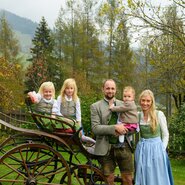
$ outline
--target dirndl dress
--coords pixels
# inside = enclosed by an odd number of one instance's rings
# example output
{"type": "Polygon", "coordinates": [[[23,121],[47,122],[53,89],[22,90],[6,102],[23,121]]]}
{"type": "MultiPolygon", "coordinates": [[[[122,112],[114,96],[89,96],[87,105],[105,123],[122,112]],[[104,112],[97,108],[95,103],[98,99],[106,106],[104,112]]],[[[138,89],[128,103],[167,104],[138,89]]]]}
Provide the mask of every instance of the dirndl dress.
{"type": "Polygon", "coordinates": [[[169,159],[166,151],[163,145],[162,141],[160,137],[154,137],[156,138],[151,138],[147,139],[141,138],[137,145],[135,153],[135,185],[174,185],[171,168],[169,159]]]}

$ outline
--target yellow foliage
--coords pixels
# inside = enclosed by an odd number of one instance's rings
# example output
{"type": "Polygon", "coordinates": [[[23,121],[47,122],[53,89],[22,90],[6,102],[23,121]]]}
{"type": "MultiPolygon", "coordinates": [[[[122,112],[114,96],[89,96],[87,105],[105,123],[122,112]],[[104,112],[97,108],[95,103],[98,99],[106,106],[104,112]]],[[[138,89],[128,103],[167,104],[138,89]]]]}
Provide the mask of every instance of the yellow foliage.
{"type": "Polygon", "coordinates": [[[21,69],[21,65],[20,64],[16,64],[16,67],[17,69],[21,69]]]}
{"type": "Polygon", "coordinates": [[[133,0],[127,0],[128,4],[128,7],[132,9],[136,9],[136,5],[134,4],[133,0]]]}
{"type": "Polygon", "coordinates": [[[108,11],[109,13],[110,9],[110,5],[107,3],[105,3],[102,7],[99,12],[99,16],[102,16],[107,14],[108,11]]]}
{"type": "Polygon", "coordinates": [[[0,70],[0,77],[3,77],[4,76],[2,72],[0,70]]]}
{"type": "Polygon", "coordinates": [[[1,65],[0,70],[0,109],[4,111],[10,111],[14,109],[18,106],[19,106],[21,101],[22,101],[21,98],[25,98],[23,96],[23,90],[22,83],[18,80],[19,78],[21,66],[18,64],[14,64],[10,63],[3,58],[1,56],[0,61],[1,65]]]}

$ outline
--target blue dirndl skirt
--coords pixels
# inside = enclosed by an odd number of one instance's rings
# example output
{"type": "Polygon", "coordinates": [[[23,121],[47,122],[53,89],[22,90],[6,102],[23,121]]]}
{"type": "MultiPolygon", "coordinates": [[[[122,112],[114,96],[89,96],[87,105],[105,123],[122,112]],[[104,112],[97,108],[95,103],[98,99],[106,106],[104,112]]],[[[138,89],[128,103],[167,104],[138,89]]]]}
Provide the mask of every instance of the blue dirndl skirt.
{"type": "Polygon", "coordinates": [[[174,185],[171,168],[170,162],[166,151],[164,147],[160,137],[155,137],[157,138],[151,138],[147,139],[141,138],[137,145],[135,153],[135,185],[174,185]]]}

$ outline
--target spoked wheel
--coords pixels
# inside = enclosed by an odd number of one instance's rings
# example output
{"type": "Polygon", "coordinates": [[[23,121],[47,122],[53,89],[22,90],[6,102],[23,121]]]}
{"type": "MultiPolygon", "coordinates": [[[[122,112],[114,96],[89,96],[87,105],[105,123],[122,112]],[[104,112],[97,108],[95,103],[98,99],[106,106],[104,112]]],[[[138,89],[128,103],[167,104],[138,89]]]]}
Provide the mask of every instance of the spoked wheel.
{"type": "Polygon", "coordinates": [[[33,137],[33,134],[30,138],[28,134],[26,135],[23,133],[19,134],[13,135],[9,137],[0,144],[0,156],[2,156],[10,150],[16,147],[17,146],[27,143],[31,143],[35,142],[34,143],[38,141],[39,142],[41,143],[40,140],[41,142],[41,138],[39,137],[33,137]]]}
{"type": "Polygon", "coordinates": [[[24,144],[17,146],[9,151],[0,158],[0,166],[1,170],[0,177],[0,184],[5,185],[59,185],[60,183],[61,176],[65,174],[66,178],[65,184],[71,184],[71,177],[70,170],[67,163],[60,153],[48,146],[43,144],[36,144],[30,143],[32,144],[24,144]]]}
{"type": "MultiPolygon", "coordinates": [[[[71,173],[72,185],[106,185],[108,184],[106,179],[102,172],[97,168],[90,165],[78,165],[76,166],[71,168],[71,173]]],[[[59,183],[63,184],[66,183],[67,175],[68,174],[64,174],[61,179],[61,182],[59,183]]]]}

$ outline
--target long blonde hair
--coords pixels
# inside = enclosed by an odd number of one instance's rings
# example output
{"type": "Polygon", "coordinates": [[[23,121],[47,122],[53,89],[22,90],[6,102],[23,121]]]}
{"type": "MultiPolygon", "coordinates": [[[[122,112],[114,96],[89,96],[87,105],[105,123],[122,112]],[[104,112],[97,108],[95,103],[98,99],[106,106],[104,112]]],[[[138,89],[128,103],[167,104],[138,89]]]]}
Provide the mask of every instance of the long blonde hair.
{"type": "Polygon", "coordinates": [[[141,103],[141,98],[144,96],[150,96],[152,101],[152,103],[150,109],[148,113],[151,120],[150,125],[151,129],[153,133],[156,131],[157,125],[158,124],[156,112],[156,107],[154,95],[152,91],[147,89],[148,90],[145,90],[140,94],[139,99],[139,103],[141,103]]]}
{"type": "Polygon", "coordinates": [[[55,96],[55,88],[53,83],[49,81],[45,82],[43,82],[40,87],[38,91],[38,92],[42,97],[43,95],[44,88],[51,88],[52,90],[52,97],[54,100],[55,96]]]}
{"type": "Polygon", "coordinates": [[[65,80],[61,89],[61,94],[60,92],[62,101],[63,102],[65,103],[66,102],[65,95],[65,90],[67,87],[71,87],[71,85],[74,89],[74,92],[72,96],[72,100],[76,102],[78,98],[77,94],[78,90],[77,88],[76,81],[72,78],[67,79],[65,80]]]}

